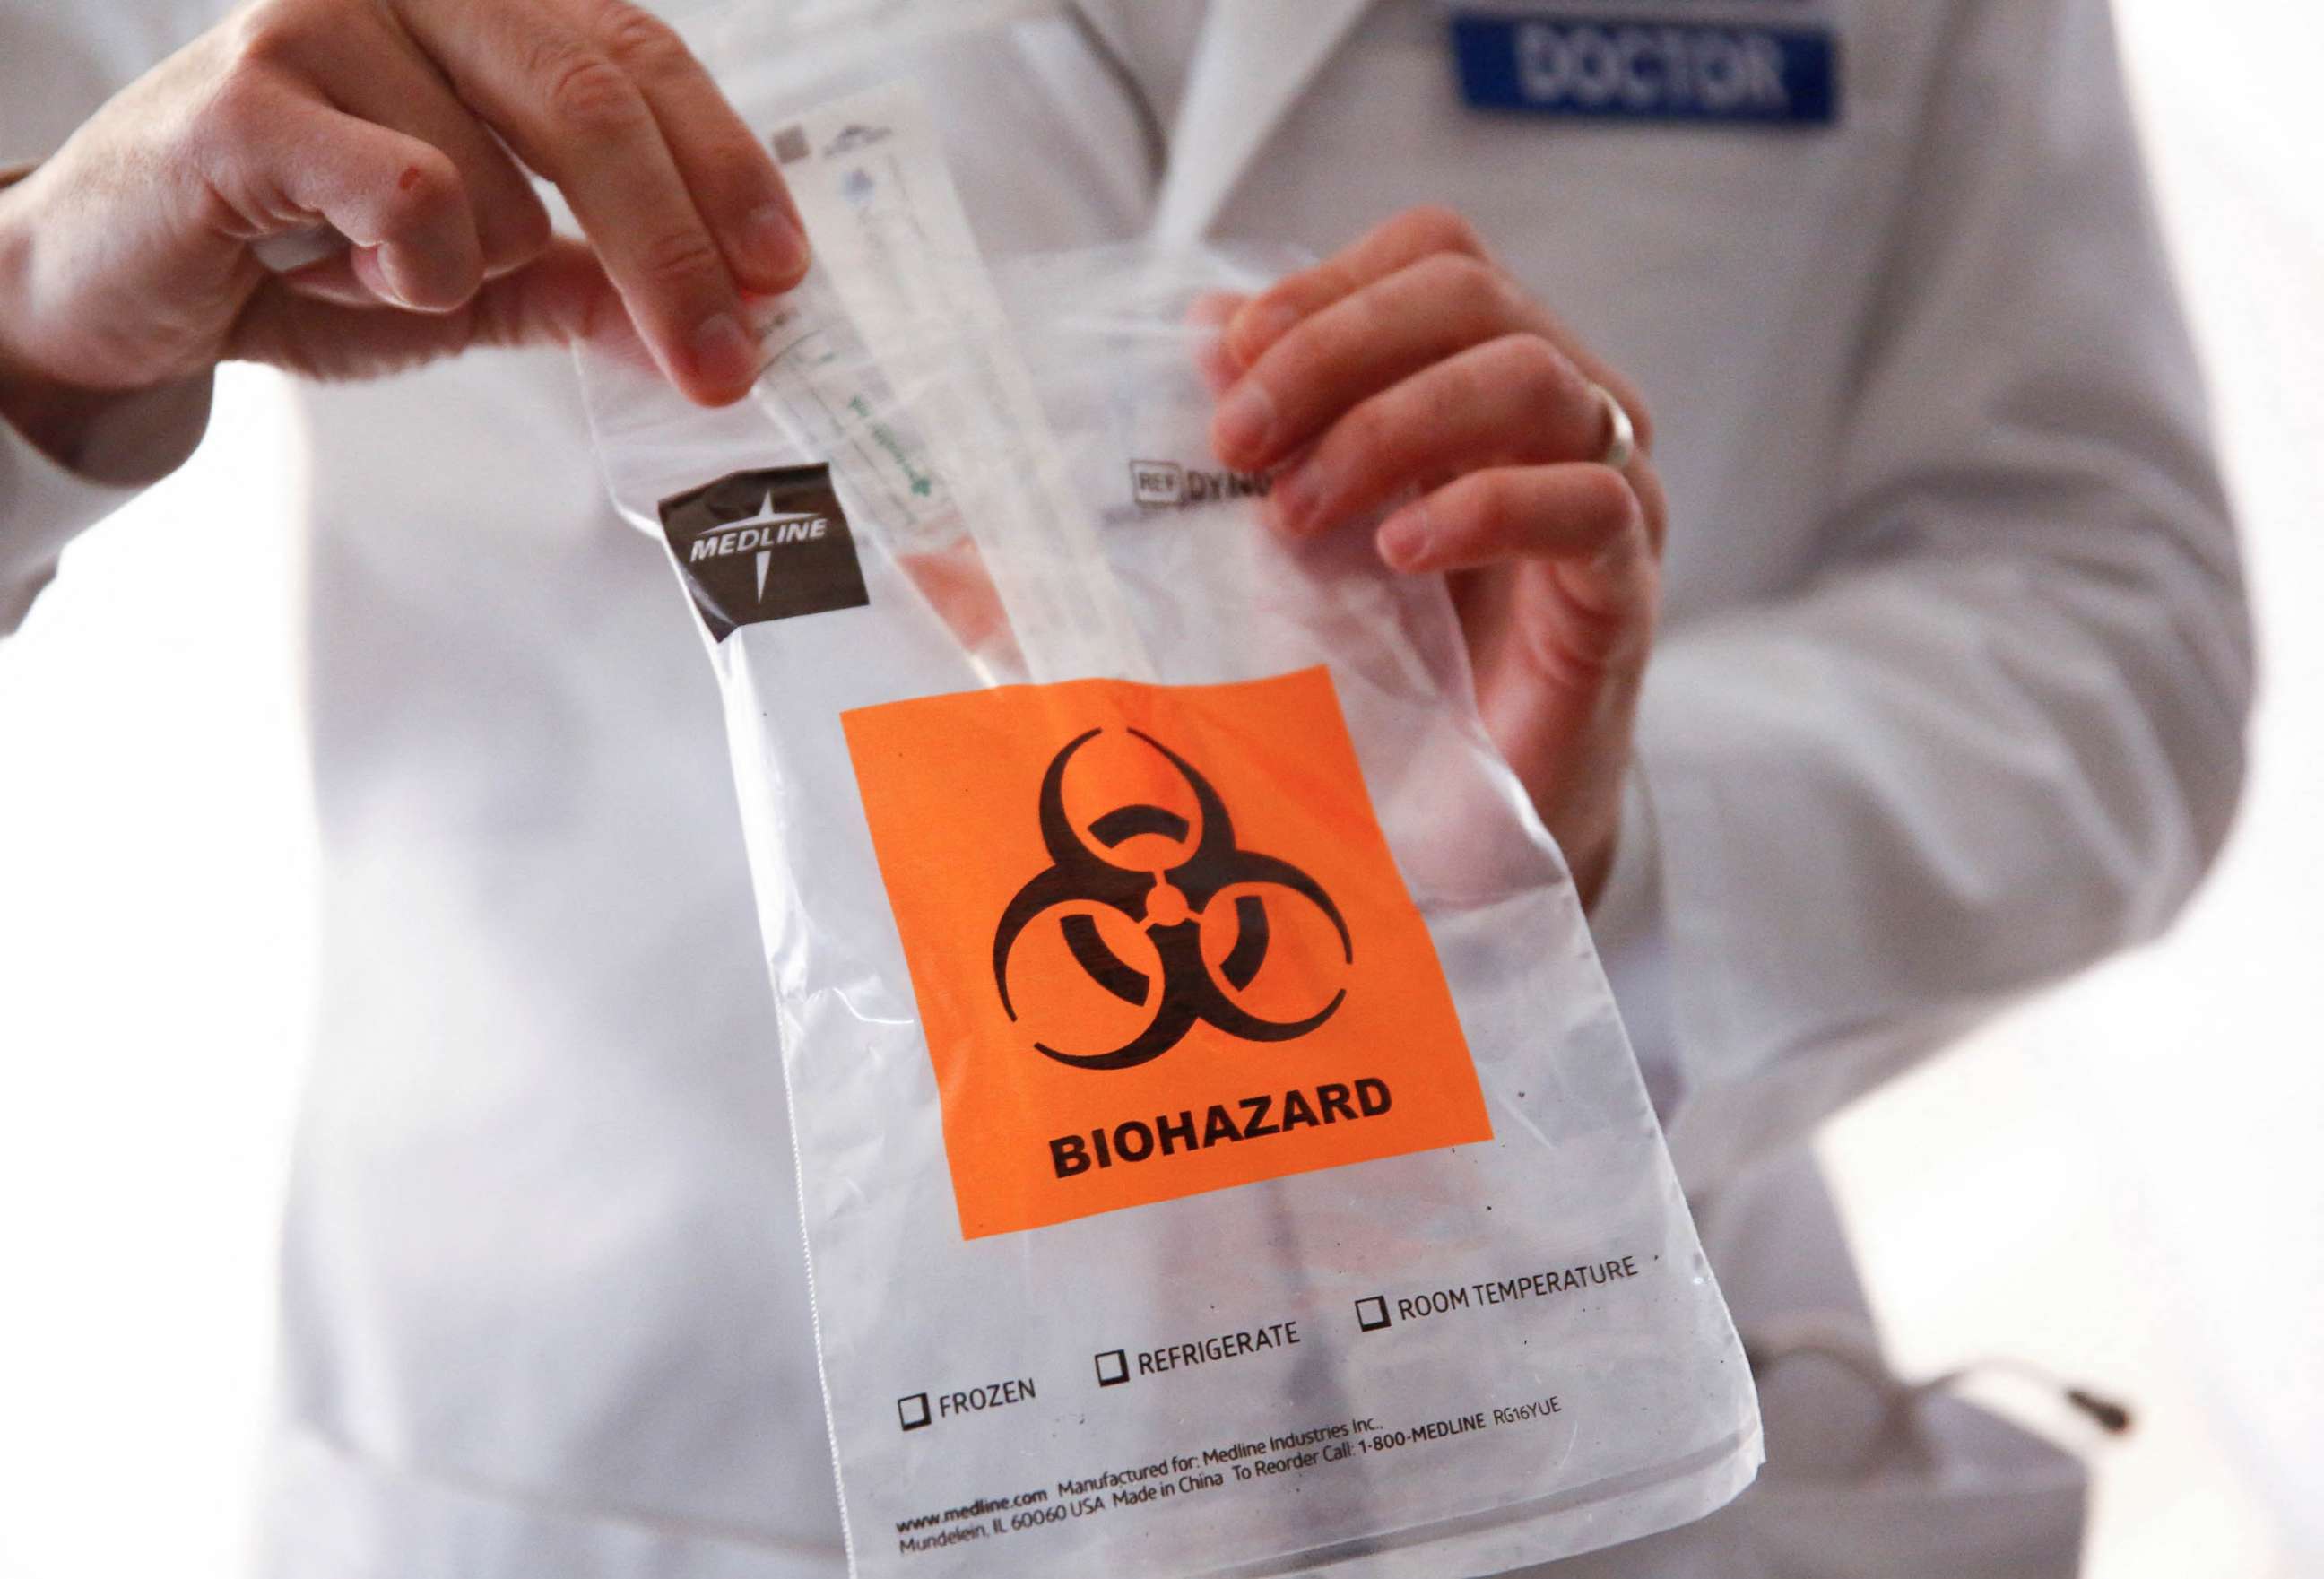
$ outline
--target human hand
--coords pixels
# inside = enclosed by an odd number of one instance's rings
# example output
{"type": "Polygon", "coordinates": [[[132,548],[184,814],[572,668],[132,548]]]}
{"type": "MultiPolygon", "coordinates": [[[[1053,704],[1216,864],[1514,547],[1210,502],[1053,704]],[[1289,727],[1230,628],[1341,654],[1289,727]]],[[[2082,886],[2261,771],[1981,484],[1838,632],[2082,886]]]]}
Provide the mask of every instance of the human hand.
{"type": "Polygon", "coordinates": [[[1268,502],[1275,525],[1291,535],[1318,534],[1388,512],[1374,534],[1380,558],[1400,573],[1448,575],[1467,641],[1483,720],[1565,853],[1585,904],[1595,899],[1613,862],[1637,703],[1655,629],[1666,509],[1650,456],[1652,424],[1639,394],[1489,260],[1471,226],[1449,211],[1421,208],[1396,217],[1324,263],[1289,277],[1226,312],[1213,379],[1224,386],[1211,438],[1222,462],[1247,472],[1279,466],[1268,502]],[[1612,420],[1592,384],[1609,392],[1636,424],[1637,451],[1620,471],[1598,462],[1609,453],[1612,420]]]}
{"type": "Polygon", "coordinates": [[[711,404],[739,397],[757,371],[742,294],[788,290],[808,263],[796,210],[768,153],[673,32],[645,12],[613,0],[255,0],[108,102],[46,163],[0,194],[0,411],[34,434],[102,399],[200,377],[222,359],[256,359],[316,376],[363,376],[483,345],[571,338],[619,299],[667,375],[691,398],[711,404]],[[257,259],[255,244],[324,226],[349,239],[344,252],[278,277],[257,259]],[[558,239],[518,161],[553,182],[573,208],[588,245],[558,239]]]}

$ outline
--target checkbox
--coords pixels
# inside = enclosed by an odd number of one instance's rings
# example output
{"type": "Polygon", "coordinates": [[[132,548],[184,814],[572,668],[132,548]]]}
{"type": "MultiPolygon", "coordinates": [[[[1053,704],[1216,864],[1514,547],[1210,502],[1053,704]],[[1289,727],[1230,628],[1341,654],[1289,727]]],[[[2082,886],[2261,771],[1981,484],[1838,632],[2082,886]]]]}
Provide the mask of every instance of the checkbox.
{"type": "Polygon", "coordinates": [[[1373,1296],[1354,1301],[1360,1331],[1372,1332],[1388,1328],[1391,1323],[1384,1297],[1373,1296]]]}
{"type": "Polygon", "coordinates": [[[1098,1383],[1103,1388],[1121,1384],[1130,1380],[1130,1372],[1125,1351],[1118,1349],[1097,1353],[1094,1358],[1098,1383]]]}
{"type": "Polygon", "coordinates": [[[899,1398],[897,1401],[900,1426],[903,1430],[909,1431],[924,1427],[930,1424],[931,1417],[927,1393],[922,1392],[899,1398]]]}

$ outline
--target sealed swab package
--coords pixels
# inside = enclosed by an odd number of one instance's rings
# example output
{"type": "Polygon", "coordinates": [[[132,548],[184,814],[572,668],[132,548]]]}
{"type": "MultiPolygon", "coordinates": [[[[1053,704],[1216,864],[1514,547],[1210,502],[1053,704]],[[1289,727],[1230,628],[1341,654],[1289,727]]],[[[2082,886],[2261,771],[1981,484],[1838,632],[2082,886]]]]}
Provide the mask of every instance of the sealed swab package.
{"type": "Polygon", "coordinates": [[[603,461],[619,503],[667,545],[722,686],[790,1092],[823,1382],[853,1571],[863,1575],[1485,1574],[1640,1536],[1703,1515],[1747,1484],[1760,1457],[1756,1401],[1740,1347],[1702,1257],[1563,861],[1476,717],[1456,616],[1440,582],[1390,575],[1359,531],[1292,545],[1257,519],[1265,479],[1223,472],[1207,450],[1200,298],[1268,277],[1225,255],[1111,252],[1022,262],[995,288],[914,100],[890,89],[767,127],[818,246],[815,273],[773,312],[754,396],[722,412],[687,407],[632,349],[595,347],[584,365],[603,461]]]}

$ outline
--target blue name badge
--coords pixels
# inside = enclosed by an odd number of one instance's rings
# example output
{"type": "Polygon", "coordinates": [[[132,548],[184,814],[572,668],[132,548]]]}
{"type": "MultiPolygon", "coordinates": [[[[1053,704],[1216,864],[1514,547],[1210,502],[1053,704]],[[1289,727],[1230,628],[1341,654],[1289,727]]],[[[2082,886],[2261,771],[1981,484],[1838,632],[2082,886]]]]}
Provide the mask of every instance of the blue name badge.
{"type": "Polygon", "coordinates": [[[1837,42],[1830,27],[1683,20],[1629,20],[1618,16],[1457,12],[1451,18],[1453,51],[1464,98],[1472,108],[1589,118],[1827,126],[1837,119],[1840,94],[1837,42]]]}

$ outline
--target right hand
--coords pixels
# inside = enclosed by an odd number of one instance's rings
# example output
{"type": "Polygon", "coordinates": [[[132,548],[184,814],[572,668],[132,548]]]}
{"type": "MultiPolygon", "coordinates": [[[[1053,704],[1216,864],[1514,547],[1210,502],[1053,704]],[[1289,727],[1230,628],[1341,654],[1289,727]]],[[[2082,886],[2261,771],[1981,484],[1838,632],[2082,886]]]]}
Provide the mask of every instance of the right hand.
{"type": "Polygon", "coordinates": [[[740,397],[757,372],[742,296],[788,290],[808,265],[797,211],[768,152],[669,27],[620,0],[254,0],[105,105],[52,158],[0,196],[0,413],[34,431],[39,414],[201,377],[222,359],[256,359],[313,376],[359,377],[488,344],[572,339],[619,300],[664,372],[688,397],[711,405],[740,397]],[[278,277],[253,255],[255,242],[329,226],[351,244],[338,254],[278,277]],[[558,186],[577,217],[588,245],[558,238],[518,160],[558,186]]]}

